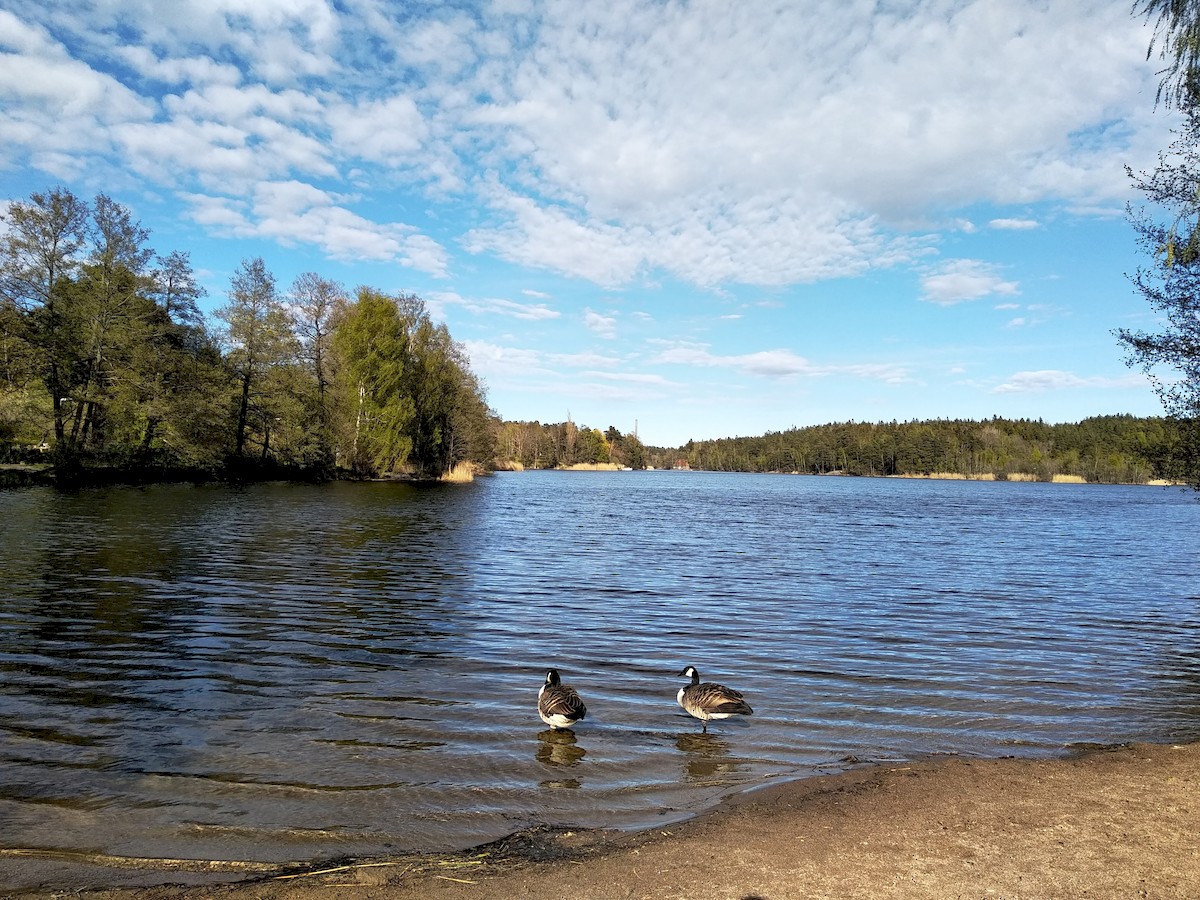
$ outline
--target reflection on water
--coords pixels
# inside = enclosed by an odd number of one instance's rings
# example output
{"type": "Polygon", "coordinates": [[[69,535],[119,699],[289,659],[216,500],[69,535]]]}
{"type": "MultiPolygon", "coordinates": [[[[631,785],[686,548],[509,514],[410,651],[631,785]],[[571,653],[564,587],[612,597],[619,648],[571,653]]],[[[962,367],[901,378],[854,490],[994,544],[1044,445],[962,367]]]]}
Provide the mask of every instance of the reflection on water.
{"type": "Polygon", "coordinates": [[[705,783],[737,783],[728,777],[745,768],[740,761],[732,757],[728,741],[712,733],[680,734],[675,743],[678,750],[685,755],[685,775],[690,781],[705,783]]]}
{"type": "Polygon", "coordinates": [[[563,730],[547,729],[537,734],[539,743],[537,754],[538,761],[544,764],[554,766],[576,766],[586,755],[586,750],[578,744],[578,738],[571,730],[563,730]]]}
{"type": "Polygon", "coordinates": [[[39,489],[0,493],[0,847],[94,851],[135,856],[281,860],[465,847],[535,824],[640,828],[698,809],[734,787],[836,767],[838,760],[903,758],[930,753],[1047,754],[1079,742],[1189,739],[1200,733],[1200,560],[1194,550],[1200,507],[1186,492],[1151,488],[654,473],[512,473],[444,490],[392,485],[116,488],[65,494],[39,489]],[[705,734],[674,703],[686,663],[745,692],[755,717],[705,734]],[[533,710],[548,667],[569,671],[590,712],[573,732],[545,732],[533,710]]]}

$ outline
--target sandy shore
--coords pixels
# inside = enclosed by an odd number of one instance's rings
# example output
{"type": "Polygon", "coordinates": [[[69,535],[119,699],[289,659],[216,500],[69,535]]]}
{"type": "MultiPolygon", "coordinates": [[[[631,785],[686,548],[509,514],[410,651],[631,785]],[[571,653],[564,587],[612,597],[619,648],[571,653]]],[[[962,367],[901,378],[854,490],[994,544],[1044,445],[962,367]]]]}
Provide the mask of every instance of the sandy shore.
{"type": "Polygon", "coordinates": [[[0,856],[0,897],[77,897],[92,900],[303,900],[425,898],[616,898],[770,900],[790,898],[1200,898],[1200,743],[1182,746],[1135,745],[1055,760],[944,760],[868,767],[847,773],[782,784],[740,796],[684,824],[631,835],[553,830],[534,831],[462,854],[363,861],[324,874],[296,873],[286,878],[258,876],[235,884],[94,891],[77,882],[46,883],[43,890],[6,893],[0,856]]]}

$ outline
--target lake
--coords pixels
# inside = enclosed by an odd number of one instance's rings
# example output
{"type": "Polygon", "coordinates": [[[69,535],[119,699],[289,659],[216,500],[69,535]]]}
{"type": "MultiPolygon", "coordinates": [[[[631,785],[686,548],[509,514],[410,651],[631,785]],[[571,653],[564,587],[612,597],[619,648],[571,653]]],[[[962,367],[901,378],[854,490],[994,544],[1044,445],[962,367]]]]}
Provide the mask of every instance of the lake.
{"type": "Polygon", "coordinates": [[[1181,488],[656,472],[504,472],[468,485],[361,484],[111,488],[62,493],[40,488],[0,493],[0,847],[134,856],[281,861],[465,848],[535,824],[637,828],[678,821],[736,790],[870,762],[948,754],[1045,756],[1083,744],[1200,739],[1200,502],[1181,488]],[[674,703],[684,665],[743,691],[756,714],[710,725],[708,735],[674,703]],[[549,732],[535,714],[536,694],[551,666],[582,693],[590,712],[574,732],[549,732]]]}

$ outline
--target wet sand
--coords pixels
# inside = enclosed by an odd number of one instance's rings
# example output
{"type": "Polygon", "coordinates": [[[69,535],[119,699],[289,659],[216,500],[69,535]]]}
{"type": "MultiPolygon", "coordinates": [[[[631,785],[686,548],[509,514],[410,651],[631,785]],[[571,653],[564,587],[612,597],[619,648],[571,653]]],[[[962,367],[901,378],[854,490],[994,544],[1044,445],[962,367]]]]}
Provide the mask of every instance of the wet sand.
{"type": "Polygon", "coordinates": [[[432,898],[597,898],[776,900],[788,898],[1200,898],[1200,744],[1131,746],[1096,750],[1070,758],[1050,760],[952,758],[906,764],[878,765],[744,793],[684,824],[632,834],[534,830],[461,854],[352,861],[334,871],[257,874],[233,884],[92,890],[58,862],[43,860],[41,890],[6,892],[5,867],[16,859],[0,855],[0,898],[77,897],[92,900],[302,900],[432,898]]]}

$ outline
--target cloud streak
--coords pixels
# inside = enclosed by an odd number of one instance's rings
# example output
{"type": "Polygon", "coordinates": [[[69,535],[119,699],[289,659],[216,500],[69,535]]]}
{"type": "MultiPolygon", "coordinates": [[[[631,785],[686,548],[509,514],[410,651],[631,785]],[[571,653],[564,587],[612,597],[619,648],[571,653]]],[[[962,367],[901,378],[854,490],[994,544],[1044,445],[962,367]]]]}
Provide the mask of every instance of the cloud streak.
{"type": "Polygon", "coordinates": [[[982,261],[970,259],[947,260],[921,278],[922,299],[943,306],[950,306],[991,296],[1012,296],[1020,293],[1018,283],[1000,277],[999,267],[982,261]]]}
{"type": "Polygon", "coordinates": [[[1109,390],[1144,386],[1146,382],[1145,377],[1133,374],[1118,378],[1098,376],[1084,377],[1070,372],[1058,370],[1018,371],[1007,380],[992,389],[992,394],[1021,394],[1083,389],[1109,390]]]}
{"type": "Polygon", "coordinates": [[[845,375],[890,383],[899,383],[911,380],[908,371],[904,366],[888,364],[817,365],[787,349],[775,349],[735,355],[721,355],[712,353],[706,346],[682,345],[665,349],[658,354],[654,361],[659,364],[679,365],[706,368],[730,369],[746,375],[773,380],[785,380],[800,377],[820,378],[835,375],[845,375]]]}

